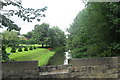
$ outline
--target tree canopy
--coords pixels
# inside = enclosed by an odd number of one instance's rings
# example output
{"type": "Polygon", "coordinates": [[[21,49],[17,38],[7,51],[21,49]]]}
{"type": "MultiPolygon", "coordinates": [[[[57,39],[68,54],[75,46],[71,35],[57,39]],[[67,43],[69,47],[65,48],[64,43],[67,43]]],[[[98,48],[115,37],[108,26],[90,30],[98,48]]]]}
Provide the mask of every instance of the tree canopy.
{"type": "Polygon", "coordinates": [[[57,47],[65,46],[65,39],[66,37],[63,31],[56,26],[57,27],[51,27],[50,29],[50,25],[46,23],[42,23],[41,25],[35,25],[33,32],[33,38],[31,39],[36,40],[34,41],[40,44],[41,43],[43,48],[44,45],[48,46],[47,45],[50,47],[54,47],[52,48],[57,47]]]}
{"type": "Polygon", "coordinates": [[[5,27],[7,27],[8,30],[13,30],[14,29],[18,31],[20,30],[20,26],[19,28],[13,21],[9,19],[9,16],[13,16],[16,15],[20,18],[21,18],[25,21],[31,22],[35,19],[38,21],[40,21],[41,16],[42,17],[46,17],[44,16],[46,15],[41,13],[43,12],[48,8],[46,7],[40,9],[26,8],[22,7],[22,3],[21,0],[13,0],[15,1],[11,0],[4,0],[0,1],[2,5],[1,4],[2,10],[0,10],[4,13],[2,14],[1,15],[2,19],[0,19],[0,23],[3,23],[1,24],[0,24],[0,28],[5,27]],[[14,6],[18,8],[18,10],[4,10],[4,6],[9,6],[10,5],[14,6]]]}
{"type": "Polygon", "coordinates": [[[68,30],[69,33],[68,38],[68,49],[71,50],[71,53],[73,57],[79,57],[77,58],[84,57],[91,57],[114,56],[118,56],[120,51],[120,39],[119,41],[120,33],[120,15],[119,17],[120,11],[120,3],[110,2],[103,2],[99,3],[95,2],[89,2],[86,4],[86,8],[79,12],[79,13],[74,20],[73,24],[71,24],[70,28],[68,30]]]}

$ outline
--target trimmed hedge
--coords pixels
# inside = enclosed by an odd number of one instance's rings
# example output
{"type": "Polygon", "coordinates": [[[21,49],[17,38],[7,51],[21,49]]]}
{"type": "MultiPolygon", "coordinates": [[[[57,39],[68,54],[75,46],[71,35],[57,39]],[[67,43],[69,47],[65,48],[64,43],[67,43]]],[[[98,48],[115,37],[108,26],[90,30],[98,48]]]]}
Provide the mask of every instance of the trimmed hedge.
{"type": "Polygon", "coordinates": [[[11,53],[15,53],[16,52],[16,48],[14,46],[11,50],[11,53]]]}
{"type": "Polygon", "coordinates": [[[22,52],[22,48],[20,47],[19,46],[18,52],[22,52]]]}
{"type": "Polygon", "coordinates": [[[25,46],[24,51],[28,51],[28,48],[26,47],[25,46]]]}
{"type": "Polygon", "coordinates": [[[34,48],[35,49],[36,49],[35,45],[34,48]]]}
{"type": "Polygon", "coordinates": [[[29,49],[29,50],[33,50],[32,45],[29,49]]]}

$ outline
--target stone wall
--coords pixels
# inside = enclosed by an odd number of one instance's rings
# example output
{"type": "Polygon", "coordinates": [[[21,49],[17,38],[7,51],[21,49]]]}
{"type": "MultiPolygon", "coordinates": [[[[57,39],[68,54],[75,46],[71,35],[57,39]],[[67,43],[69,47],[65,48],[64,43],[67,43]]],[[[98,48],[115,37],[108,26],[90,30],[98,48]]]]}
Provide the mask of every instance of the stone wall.
{"type": "Polygon", "coordinates": [[[2,65],[2,77],[5,78],[27,78],[32,77],[33,78],[38,77],[39,73],[38,68],[38,61],[12,61],[8,62],[3,62],[2,65]]]}
{"type": "Polygon", "coordinates": [[[69,64],[71,64],[71,67],[69,67],[69,72],[71,76],[71,78],[117,78],[119,77],[119,73],[120,65],[118,65],[119,63],[119,57],[106,57],[104,58],[87,58],[77,59],[73,59],[69,60],[69,64]]]}
{"type": "MultiPolygon", "coordinates": [[[[120,71],[120,61],[119,57],[106,57],[104,58],[87,58],[77,59],[73,59],[69,60],[69,65],[60,65],[48,66],[38,67],[38,62],[36,61],[20,61],[10,62],[2,63],[2,73],[3,71],[2,76],[4,78],[87,78],[85,79],[89,78],[88,80],[91,78],[93,79],[93,78],[114,78],[111,80],[117,80],[118,77],[119,79],[120,71]]],[[[98,79],[95,79],[96,80],[98,79]]]]}
{"type": "Polygon", "coordinates": [[[67,65],[53,65],[51,66],[45,66],[39,67],[39,72],[52,72],[58,70],[67,70],[69,66],[67,65]]]}
{"type": "Polygon", "coordinates": [[[118,64],[118,57],[106,57],[102,58],[81,58],[69,59],[68,63],[69,61],[69,64],[72,64],[74,66],[93,66],[100,65],[104,65],[108,64],[115,65],[118,67],[116,64],[118,64]]]}

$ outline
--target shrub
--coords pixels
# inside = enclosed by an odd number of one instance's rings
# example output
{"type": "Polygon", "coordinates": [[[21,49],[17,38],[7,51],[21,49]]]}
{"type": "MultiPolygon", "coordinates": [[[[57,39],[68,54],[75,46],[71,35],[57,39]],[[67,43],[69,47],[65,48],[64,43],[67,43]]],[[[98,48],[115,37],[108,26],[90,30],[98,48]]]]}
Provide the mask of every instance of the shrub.
{"type": "Polygon", "coordinates": [[[19,46],[18,52],[22,52],[22,48],[20,47],[19,46]]]}
{"type": "Polygon", "coordinates": [[[35,45],[34,48],[35,49],[36,49],[35,45]]]}
{"type": "Polygon", "coordinates": [[[6,46],[2,46],[2,50],[5,50],[6,48],[6,46]]]}
{"type": "Polygon", "coordinates": [[[16,51],[15,47],[14,46],[11,50],[11,53],[15,53],[16,51]]]}
{"type": "Polygon", "coordinates": [[[28,48],[26,47],[25,46],[24,51],[28,51],[28,48]]]}
{"type": "Polygon", "coordinates": [[[29,50],[33,50],[32,45],[29,49],[29,50]]]}
{"type": "Polygon", "coordinates": [[[4,46],[2,46],[2,60],[5,61],[9,61],[9,58],[5,49],[7,48],[4,46]]]}

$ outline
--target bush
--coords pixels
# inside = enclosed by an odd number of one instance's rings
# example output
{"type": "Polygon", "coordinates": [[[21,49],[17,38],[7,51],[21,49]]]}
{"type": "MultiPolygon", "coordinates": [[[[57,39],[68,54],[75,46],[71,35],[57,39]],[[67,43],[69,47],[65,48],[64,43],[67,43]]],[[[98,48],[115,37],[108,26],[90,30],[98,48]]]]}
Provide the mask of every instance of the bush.
{"type": "Polygon", "coordinates": [[[33,50],[32,45],[29,49],[29,50],[33,50]]]}
{"type": "Polygon", "coordinates": [[[34,48],[35,49],[36,49],[35,45],[34,48]]]}
{"type": "Polygon", "coordinates": [[[28,51],[28,48],[26,47],[25,46],[24,51],[28,51]]]}
{"type": "Polygon", "coordinates": [[[5,50],[6,48],[6,46],[2,46],[2,50],[5,50]]]}
{"type": "Polygon", "coordinates": [[[22,48],[20,47],[19,46],[18,52],[22,52],[22,48]]]}
{"type": "Polygon", "coordinates": [[[6,49],[6,46],[2,46],[2,60],[5,61],[9,61],[9,58],[5,49],[6,49]]]}
{"type": "Polygon", "coordinates": [[[16,51],[15,47],[13,47],[11,51],[11,53],[15,53],[16,51]]]}

